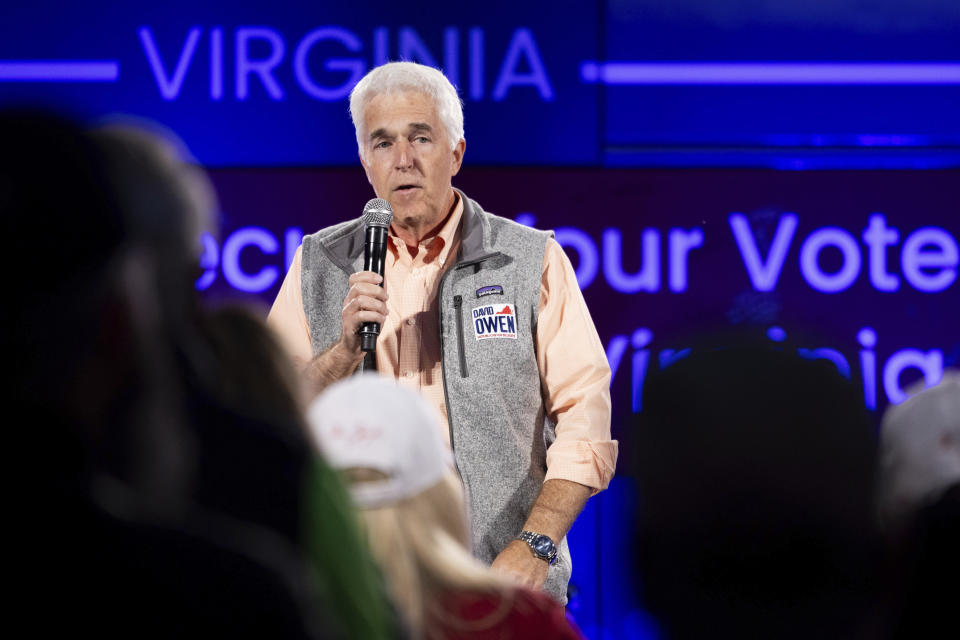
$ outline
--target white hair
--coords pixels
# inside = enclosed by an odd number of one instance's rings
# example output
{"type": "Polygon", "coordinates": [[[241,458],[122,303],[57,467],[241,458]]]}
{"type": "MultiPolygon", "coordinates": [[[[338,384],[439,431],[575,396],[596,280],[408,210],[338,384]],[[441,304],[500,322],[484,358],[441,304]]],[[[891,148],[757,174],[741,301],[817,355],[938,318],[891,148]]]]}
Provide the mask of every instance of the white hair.
{"type": "Polygon", "coordinates": [[[362,158],[366,158],[364,150],[364,111],[371,100],[378,95],[408,91],[414,91],[429,96],[436,106],[441,123],[445,130],[453,150],[464,135],[462,104],[456,89],[440,71],[432,67],[412,62],[390,62],[372,69],[359,81],[350,94],[350,113],[355,128],[359,152],[362,158]]]}

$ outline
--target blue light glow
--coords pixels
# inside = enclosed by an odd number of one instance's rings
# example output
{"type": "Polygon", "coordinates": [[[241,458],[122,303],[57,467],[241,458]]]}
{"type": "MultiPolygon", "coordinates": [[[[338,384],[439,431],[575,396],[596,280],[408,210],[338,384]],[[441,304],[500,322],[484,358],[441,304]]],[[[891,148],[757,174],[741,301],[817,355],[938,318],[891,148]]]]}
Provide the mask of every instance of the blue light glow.
{"type": "Polygon", "coordinates": [[[326,87],[317,84],[309,74],[307,60],[311,49],[316,43],[326,40],[332,40],[342,43],[350,52],[358,52],[362,47],[361,41],[349,30],[333,27],[312,30],[297,46],[294,58],[294,70],[298,82],[305,92],[317,99],[327,101],[335,101],[346,97],[352,88],[361,78],[365,70],[364,62],[358,58],[342,58],[326,60],[324,67],[330,71],[346,71],[350,73],[341,85],[336,87],[326,87]]]}
{"type": "Polygon", "coordinates": [[[813,288],[826,293],[837,293],[850,287],[858,278],[861,267],[861,254],[855,238],[846,230],[835,227],[824,227],[810,234],[801,247],[800,266],[803,277],[813,288]],[[822,250],[827,247],[833,247],[840,250],[843,255],[842,267],[835,273],[825,273],[820,267],[818,260],[822,250]]]}
{"type": "Polygon", "coordinates": [[[744,264],[753,286],[758,291],[771,291],[776,287],[799,220],[798,215],[791,213],[785,213],[780,218],[765,260],[761,256],[759,246],[746,216],[738,211],[730,214],[728,221],[744,264]]]}
{"type": "Polygon", "coordinates": [[[817,359],[824,359],[833,363],[836,367],[839,373],[849,380],[851,377],[851,370],[848,362],[844,355],[835,349],[824,347],[814,349],[798,348],[798,354],[802,357],[812,360],[817,359]]]}
{"type": "MultiPolygon", "coordinates": [[[[660,287],[660,233],[654,229],[645,229],[641,235],[641,243],[642,267],[635,273],[625,273],[623,266],[622,231],[614,227],[603,230],[603,272],[607,281],[613,289],[622,293],[633,294],[641,291],[656,292],[660,287]]],[[[628,255],[636,255],[636,250],[628,249],[628,255]]]]}
{"type": "MultiPolygon", "coordinates": [[[[157,85],[164,100],[174,100],[179,94],[188,68],[192,59],[201,35],[201,31],[198,27],[190,30],[178,57],[175,69],[172,75],[168,77],[153,34],[149,27],[139,29],[138,34],[151,69],[157,82],[157,85]]],[[[213,92],[216,87],[211,87],[213,92]]]]}
{"type": "Polygon", "coordinates": [[[786,333],[784,329],[778,326],[773,326],[768,329],[766,334],[769,339],[775,342],[783,342],[786,338],[786,333]]]}
{"type": "Polygon", "coordinates": [[[236,35],[236,95],[238,100],[246,100],[249,96],[249,75],[254,74],[258,76],[271,99],[276,100],[282,100],[284,96],[283,90],[274,76],[274,70],[283,59],[285,51],[284,40],[280,33],[270,28],[256,27],[237,28],[236,35]],[[269,44],[270,54],[267,58],[253,59],[249,57],[249,42],[253,40],[259,40],[269,44]]]}
{"type": "Polygon", "coordinates": [[[221,258],[222,269],[226,279],[235,289],[246,292],[257,293],[270,288],[276,281],[279,276],[279,268],[273,265],[265,266],[255,274],[248,274],[240,267],[240,255],[244,248],[251,246],[258,248],[266,255],[276,254],[279,250],[279,244],[275,236],[269,231],[260,227],[251,226],[236,230],[224,241],[221,258]]]}
{"type": "Polygon", "coordinates": [[[942,351],[935,349],[926,352],[916,349],[901,349],[890,356],[883,369],[883,379],[884,391],[892,404],[899,404],[909,397],[907,392],[900,386],[900,376],[907,369],[911,368],[919,370],[923,375],[925,387],[929,388],[939,383],[943,375],[943,355],[942,351]]]}
{"type": "Polygon", "coordinates": [[[205,290],[209,288],[217,278],[217,271],[220,261],[219,249],[216,239],[209,233],[204,232],[201,236],[202,253],[199,261],[199,265],[203,273],[197,280],[195,285],[198,290],[205,290]]]}
{"type": "Polygon", "coordinates": [[[954,238],[946,230],[935,227],[925,227],[916,230],[908,236],[904,243],[901,260],[904,275],[908,282],[918,290],[928,292],[939,292],[947,289],[956,281],[960,262],[960,248],[954,238]]]}
{"type": "Polygon", "coordinates": [[[587,61],[581,64],[580,73],[583,82],[616,85],[808,85],[816,84],[866,85],[949,85],[960,84],[960,63],[787,63],[643,62],[610,62],[602,63],[587,61]]]}
{"type": "Polygon", "coordinates": [[[0,82],[33,81],[56,82],[116,82],[119,77],[119,63],[112,61],[0,61],[0,82]]]}
{"type": "Polygon", "coordinates": [[[578,262],[575,272],[580,289],[585,290],[597,277],[599,270],[599,254],[595,244],[588,234],[583,230],[572,227],[562,227],[555,230],[555,236],[558,243],[566,249],[571,248],[575,250],[578,256],[578,262]]]}

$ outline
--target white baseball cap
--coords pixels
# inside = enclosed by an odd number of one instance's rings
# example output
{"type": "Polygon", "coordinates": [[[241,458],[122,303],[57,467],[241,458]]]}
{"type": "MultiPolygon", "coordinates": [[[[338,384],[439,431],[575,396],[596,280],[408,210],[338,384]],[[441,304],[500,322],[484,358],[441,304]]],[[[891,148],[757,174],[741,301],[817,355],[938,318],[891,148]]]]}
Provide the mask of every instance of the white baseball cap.
{"type": "Polygon", "coordinates": [[[351,483],[350,490],[355,503],[362,508],[374,508],[391,504],[413,496],[436,484],[453,469],[452,453],[440,437],[442,426],[436,411],[419,394],[401,387],[394,381],[373,373],[357,375],[332,385],[311,404],[307,412],[307,420],[311,436],[330,465],[336,469],[363,468],[373,469],[386,475],[386,479],[351,483]]]}
{"type": "Polygon", "coordinates": [[[880,435],[881,459],[880,506],[884,516],[895,521],[910,515],[924,504],[936,500],[942,491],[960,480],[960,372],[947,370],[937,385],[914,394],[901,404],[889,406],[884,415],[880,435]]]}

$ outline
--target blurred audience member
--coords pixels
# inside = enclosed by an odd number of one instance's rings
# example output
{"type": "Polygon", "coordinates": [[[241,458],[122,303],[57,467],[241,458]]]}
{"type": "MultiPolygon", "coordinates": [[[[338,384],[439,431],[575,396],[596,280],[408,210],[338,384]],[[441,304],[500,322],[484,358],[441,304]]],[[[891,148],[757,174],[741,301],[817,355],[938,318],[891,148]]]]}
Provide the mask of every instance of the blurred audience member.
{"type": "Polygon", "coordinates": [[[100,636],[166,636],[188,632],[274,631],[285,637],[323,637],[315,606],[307,597],[308,584],[293,549],[268,532],[193,507],[188,499],[194,455],[171,345],[160,319],[156,253],[134,235],[109,176],[109,165],[99,146],[71,123],[51,117],[21,113],[0,114],[0,213],[10,245],[3,258],[10,261],[11,328],[3,338],[15,372],[10,407],[27,425],[21,432],[29,442],[12,461],[20,490],[11,505],[6,540],[13,553],[7,572],[17,590],[13,614],[29,621],[29,633],[93,632],[100,636]]]}
{"type": "MultiPolygon", "coordinates": [[[[340,478],[320,457],[311,455],[300,496],[303,546],[321,578],[323,595],[334,603],[351,638],[394,637],[397,624],[387,602],[382,580],[359,533],[358,523],[340,478]]],[[[245,309],[237,307],[223,307],[211,313],[205,324],[210,346],[221,371],[214,390],[221,402],[238,414],[257,420],[269,421],[281,432],[302,439],[307,432],[303,419],[301,382],[281,345],[263,322],[245,309]]]]}
{"type": "Polygon", "coordinates": [[[193,282],[197,276],[201,230],[210,228],[215,204],[212,187],[203,171],[189,161],[185,149],[171,134],[120,123],[98,129],[93,135],[107,160],[110,179],[124,210],[133,237],[153,247],[158,265],[156,284],[166,331],[176,348],[177,372],[186,390],[185,408],[196,443],[197,462],[190,495],[201,505],[268,528],[288,538],[313,561],[324,597],[334,606],[346,631],[355,638],[380,638],[392,635],[393,624],[378,577],[358,534],[348,502],[338,478],[308,447],[296,377],[263,322],[229,308],[212,314],[203,311],[193,282]],[[323,512],[321,520],[309,509],[323,512]]]}
{"type": "Polygon", "coordinates": [[[888,596],[889,619],[895,638],[946,638],[956,636],[954,607],[960,599],[960,373],[948,372],[937,386],[914,393],[903,403],[889,407],[885,412],[881,427],[881,452],[878,488],[878,503],[890,554],[888,596]]]}
{"type": "Polygon", "coordinates": [[[171,134],[157,135],[129,124],[116,124],[96,130],[90,135],[103,159],[110,189],[121,209],[131,244],[144,247],[153,261],[151,289],[155,294],[154,309],[158,326],[153,339],[170,345],[175,376],[183,389],[183,407],[193,440],[195,460],[189,494],[202,505],[269,528],[299,544],[300,540],[300,487],[311,455],[303,434],[294,424],[298,416],[287,411],[269,417],[248,415],[242,406],[231,406],[219,396],[220,381],[227,373],[212,346],[207,324],[193,281],[198,271],[199,232],[212,216],[213,190],[202,171],[183,160],[171,134]]]}
{"type": "Polygon", "coordinates": [[[917,512],[901,552],[901,571],[895,574],[898,578],[891,618],[894,638],[906,640],[916,638],[935,639],[956,637],[956,604],[960,595],[958,580],[960,570],[960,481],[938,493],[935,501],[927,503],[917,512]]]}
{"type": "Polygon", "coordinates": [[[10,399],[17,415],[28,416],[33,427],[17,435],[35,440],[37,446],[27,450],[45,452],[28,477],[65,497],[87,486],[92,469],[106,470],[163,504],[177,499],[190,468],[189,439],[182,423],[169,344],[156,339],[161,332],[157,316],[158,300],[152,275],[156,267],[150,249],[132,241],[127,221],[109,184],[104,157],[86,135],[70,123],[46,116],[10,112],[0,115],[0,134],[4,142],[0,158],[0,206],[7,245],[2,253],[8,275],[9,329],[2,335],[14,376],[10,399]]]}
{"type": "Polygon", "coordinates": [[[937,500],[946,487],[960,481],[960,372],[948,372],[935,387],[916,392],[902,404],[890,406],[884,414],[880,435],[880,470],[878,488],[878,503],[882,522],[889,535],[895,537],[910,525],[917,510],[937,500]]]}
{"type": "MultiPolygon", "coordinates": [[[[212,190],[200,170],[181,161],[173,144],[140,130],[120,126],[88,135],[66,120],[26,113],[0,113],[0,208],[9,248],[3,253],[10,279],[12,311],[3,344],[15,371],[10,407],[27,422],[16,436],[27,439],[12,466],[22,490],[10,507],[14,518],[6,541],[16,551],[11,570],[21,603],[16,612],[29,618],[31,634],[94,631],[98,636],[257,635],[276,637],[340,637],[341,623],[316,593],[314,577],[302,560],[302,530],[317,523],[300,509],[307,496],[345,515],[331,518],[330,528],[348,522],[345,498],[335,505],[337,483],[329,469],[325,480],[306,442],[297,405],[268,419],[245,414],[254,401],[228,407],[218,386],[226,364],[213,344],[193,287],[199,232],[212,212],[212,190]],[[319,493],[313,485],[319,479],[335,487],[319,493]]],[[[354,637],[385,637],[388,632],[362,625],[354,637]]],[[[349,539],[353,530],[324,531],[332,539],[349,539]]],[[[274,390],[284,383],[265,379],[263,385],[274,390]]]]}
{"type": "Polygon", "coordinates": [[[871,502],[877,444],[857,392],[828,361],[811,361],[761,344],[695,349],[691,355],[650,376],[643,395],[644,410],[637,424],[636,449],[640,511],[639,534],[635,544],[645,600],[669,638],[740,637],[789,638],[844,638],[873,637],[872,605],[877,546],[871,502]]]}
{"type": "MultiPolygon", "coordinates": [[[[213,391],[226,405],[253,417],[275,421],[278,416],[294,417],[303,415],[306,399],[300,380],[274,335],[265,324],[253,311],[241,306],[220,306],[210,312],[205,321],[205,331],[211,351],[218,363],[221,373],[213,382],[213,391]]],[[[296,424],[292,436],[305,440],[307,433],[301,424],[296,424]]]]}
{"type": "Polygon", "coordinates": [[[544,593],[513,586],[469,554],[469,531],[461,485],[448,450],[440,440],[436,412],[423,399],[386,378],[364,375],[332,385],[309,409],[308,419],[313,436],[330,463],[347,477],[354,500],[360,510],[370,546],[385,575],[392,596],[414,638],[579,638],[576,629],[566,620],[563,608],[544,593]]]}

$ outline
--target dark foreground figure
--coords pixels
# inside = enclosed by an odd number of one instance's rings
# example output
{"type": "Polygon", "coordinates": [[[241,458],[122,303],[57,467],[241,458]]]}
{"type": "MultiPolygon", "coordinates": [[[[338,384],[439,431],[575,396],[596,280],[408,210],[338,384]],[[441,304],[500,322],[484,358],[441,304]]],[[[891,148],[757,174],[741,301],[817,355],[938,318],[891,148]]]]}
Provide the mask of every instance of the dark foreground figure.
{"type": "Polygon", "coordinates": [[[34,636],[91,633],[99,637],[277,637],[286,638],[389,637],[393,628],[374,569],[353,527],[343,487],[307,444],[294,390],[284,387],[283,374],[257,362],[256,326],[248,334],[248,356],[231,353],[216,336],[229,326],[201,309],[194,290],[198,233],[213,210],[212,193],[200,170],[179,159],[173,146],[132,128],[86,132],[61,119],[24,113],[0,113],[0,197],[8,307],[2,345],[13,380],[8,387],[8,415],[16,417],[5,467],[12,495],[4,515],[13,623],[34,636]],[[244,393],[251,367],[260,370],[257,392],[244,393]],[[312,541],[322,541],[326,548],[315,552],[312,541]]]}
{"type": "Polygon", "coordinates": [[[649,379],[636,434],[640,516],[636,546],[644,599],[670,638],[875,638],[872,620],[874,576],[878,562],[872,498],[876,450],[875,438],[855,389],[826,361],[811,361],[761,345],[700,349],[649,379]]]}

